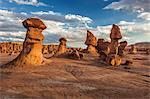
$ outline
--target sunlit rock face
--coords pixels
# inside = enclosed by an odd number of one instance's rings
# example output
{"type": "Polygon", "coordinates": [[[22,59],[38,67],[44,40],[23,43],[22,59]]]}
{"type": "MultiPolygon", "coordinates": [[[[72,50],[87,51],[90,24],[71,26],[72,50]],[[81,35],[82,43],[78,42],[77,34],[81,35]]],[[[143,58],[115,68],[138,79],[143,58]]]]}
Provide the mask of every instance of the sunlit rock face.
{"type": "Polygon", "coordinates": [[[16,59],[15,59],[9,63],[7,63],[15,66],[31,65],[38,65],[42,64],[43,60],[42,49],[42,43],[44,39],[44,37],[42,33],[43,30],[47,28],[46,27],[44,23],[39,19],[35,18],[30,18],[23,21],[23,25],[27,30],[27,31],[24,43],[23,44],[23,48],[21,52],[16,59]]]}
{"type": "Polygon", "coordinates": [[[88,53],[95,54],[97,54],[97,52],[96,48],[95,48],[97,44],[97,40],[95,36],[94,37],[93,33],[88,30],[87,31],[87,35],[85,43],[87,45],[87,49],[86,49],[88,53]]]}

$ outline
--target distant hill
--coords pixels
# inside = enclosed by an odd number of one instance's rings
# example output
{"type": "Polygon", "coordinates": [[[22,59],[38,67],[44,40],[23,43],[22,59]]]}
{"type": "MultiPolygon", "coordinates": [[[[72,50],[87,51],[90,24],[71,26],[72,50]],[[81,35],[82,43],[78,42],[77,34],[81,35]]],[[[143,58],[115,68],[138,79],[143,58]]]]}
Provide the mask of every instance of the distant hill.
{"type": "MultiPolygon", "coordinates": [[[[137,42],[139,43],[131,44],[134,45],[138,48],[150,48],[150,42],[137,42]]],[[[132,46],[130,45],[128,47],[132,46]]]]}

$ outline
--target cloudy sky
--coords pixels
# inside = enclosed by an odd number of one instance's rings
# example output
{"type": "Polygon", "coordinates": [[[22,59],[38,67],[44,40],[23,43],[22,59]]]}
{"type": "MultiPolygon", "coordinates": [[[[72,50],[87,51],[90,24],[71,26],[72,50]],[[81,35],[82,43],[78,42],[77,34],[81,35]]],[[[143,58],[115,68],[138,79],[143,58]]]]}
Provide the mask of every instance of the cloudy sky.
{"type": "Polygon", "coordinates": [[[86,30],[88,29],[92,31],[94,35],[98,38],[105,38],[105,40],[110,40],[109,35],[112,25],[112,24],[116,24],[120,26],[123,37],[122,41],[123,40],[127,40],[130,44],[138,42],[144,42],[142,41],[150,42],[150,4],[149,0],[0,0],[0,41],[24,41],[26,30],[22,25],[22,21],[26,19],[26,18],[35,17],[42,19],[47,26],[47,29],[43,31],[45,38],[44,43],[58,43],[58,39],[61,37],[67,38],[68,42],[68,46],[81,47],[85,47],[84,42],[86,38],[86,30]]]}

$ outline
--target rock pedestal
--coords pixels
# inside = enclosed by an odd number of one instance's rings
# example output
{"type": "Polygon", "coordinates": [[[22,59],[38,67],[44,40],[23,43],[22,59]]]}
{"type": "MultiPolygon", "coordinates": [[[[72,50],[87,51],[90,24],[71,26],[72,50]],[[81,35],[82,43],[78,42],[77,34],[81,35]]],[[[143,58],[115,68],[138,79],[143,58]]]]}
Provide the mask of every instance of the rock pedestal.
{"type": "Polygon", "coordinates": [[[118,54],[119,39],[123,38],[122,37],[120,30],[120,29],[117,25],[113,24],[110,35],[111,42],[109,46],[110,52],[106,59],[106,63],[111,64],[109,65],[117,66],[121,64],[121,59],[119,55],[118,54]]]}
{"type": "Polygon", "coordinates": [[[17,58],[10,62],[11,63],[9,63],[5,65],[10,65],[8,64],[15,66],[31,65],[39,65],[43,63],[42,47],[42,42],[44,39],[44,37],[42,33],[43,30],[47,28],[46,27],[43,22],[39,19],[35,18],[30,18],[23,21],[23,25],[27,30],[26,36],[25,40],[23,44],[23,49],[17,58]]]}
{"type": "Polygon", "coordinates": [[[93,33],[88,30],[87,31],[87,35],[85,43],[87,46],[87,47],[86,51],[91,54],[97,54],[96,46],[97,44],[96,45],[97,41],[96,38],[93,34],[93,33]]]}

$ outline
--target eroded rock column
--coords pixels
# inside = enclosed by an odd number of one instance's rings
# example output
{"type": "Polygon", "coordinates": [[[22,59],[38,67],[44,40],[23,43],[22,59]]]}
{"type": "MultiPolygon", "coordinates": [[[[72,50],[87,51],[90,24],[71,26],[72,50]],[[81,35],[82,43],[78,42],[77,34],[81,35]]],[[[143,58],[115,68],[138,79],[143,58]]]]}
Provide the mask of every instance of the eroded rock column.
{"type": "Polygon", "coordinates": [[[88,53],[93,54],[97,54],[97,52],[96,48],[97,42],[96,38],[93,34],[93,33],[88,30],[87,31],[87,35],[85,43],[87,45],[87,49],[86,49],[88,53]]]}
{"type": "Polygon", "coordinates": [[[106,63],[107,63],[114,66],[115,65],[116,66],[121,64],[121,58],[118,54],[118,51],[119,41],[122,37],[120,30],[120,29],[117,25],[113,24],[110,35],[111,42],[109,46],[110,52],[107,58],[106,59],[106,63]]]}
{"type": "Polygon", "coordinates": [[[43,30],[47,28],[46,27],[44,23],[39,19],[35,18],[30,18],[23,21],[23,25],[27,30],[26,36],[25,40],[23,44],[23,49],[17,58],[10,62],[11,63],[5,64],[8,65],[17,66],[32,65],[39,65],[43,63],[42,47],[42,43],[44,39],[44,37],[42,33],[43,30]]]}

